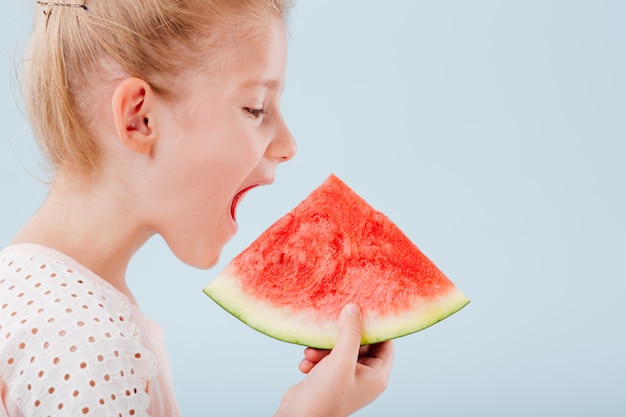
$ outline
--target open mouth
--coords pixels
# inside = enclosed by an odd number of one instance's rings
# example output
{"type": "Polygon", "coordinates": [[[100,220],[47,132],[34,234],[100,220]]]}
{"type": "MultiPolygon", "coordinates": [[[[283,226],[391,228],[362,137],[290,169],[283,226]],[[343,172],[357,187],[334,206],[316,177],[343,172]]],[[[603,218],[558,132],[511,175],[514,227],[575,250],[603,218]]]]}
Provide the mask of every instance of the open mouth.
{"type": "Polygon", "coordinates": [[[236,194],[232,201],[231,208],[231,215],[233,220],[236,221],[236,211],[238,206],[247,192],[254,188],[258,186],[260,184],[256,184],[242,190],[236,194]]]}

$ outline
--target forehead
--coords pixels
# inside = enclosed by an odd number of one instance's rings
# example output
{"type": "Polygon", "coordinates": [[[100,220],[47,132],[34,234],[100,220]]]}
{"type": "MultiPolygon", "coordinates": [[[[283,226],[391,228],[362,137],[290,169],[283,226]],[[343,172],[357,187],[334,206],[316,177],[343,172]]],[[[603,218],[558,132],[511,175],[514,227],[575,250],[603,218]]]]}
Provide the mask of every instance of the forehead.
{"type": "Polygon", "coordinates": [[[236,78],[238,87],[244,89],[263,87],[271,89],[281,89],[284,80],[287,56],[287,39],[285,25],[279,19],[271,19],[263,26],[258,28],[253,32],[245,34],[228,34],[221,45],[220,49],[225,59],[215,71],[218,79],[229,78],[236,78]]]}

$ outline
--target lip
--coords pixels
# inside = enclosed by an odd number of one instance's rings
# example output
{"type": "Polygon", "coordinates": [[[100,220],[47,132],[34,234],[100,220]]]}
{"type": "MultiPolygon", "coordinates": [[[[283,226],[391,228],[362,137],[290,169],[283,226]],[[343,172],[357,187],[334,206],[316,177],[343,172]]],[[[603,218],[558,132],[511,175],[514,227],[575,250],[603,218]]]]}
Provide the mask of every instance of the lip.
{"type": "Polygon", "coordinates": [[[260,182],[244,188],[237,192],[233,199],[231,203],[231,215],[232,219],[236,222],[236,214],[237,208],[243,199],[246,194],[251,190],[258,187],[271,184],[273,181],[271,180],[260,182]]]}
{"type": "Polygon", "coordinates": [[[236,194],[233,199],[231,203],[231,216],[234,221],[236,221],[236,211],[238,206],[247,192],[251,191],[250,190],[259,186],[260,185],[257,184],[250,186],[243,189],[236,194]]]}
{"type": "Polygon", "coordinates": [[[254,184],[239,191],[233,198],[233,200],[230,206],[230,215],[236,223],[237,219],[237,208],[243,199],[246,194],[251,190],[254,188],[261,186],[261,184],[254,184]]]}

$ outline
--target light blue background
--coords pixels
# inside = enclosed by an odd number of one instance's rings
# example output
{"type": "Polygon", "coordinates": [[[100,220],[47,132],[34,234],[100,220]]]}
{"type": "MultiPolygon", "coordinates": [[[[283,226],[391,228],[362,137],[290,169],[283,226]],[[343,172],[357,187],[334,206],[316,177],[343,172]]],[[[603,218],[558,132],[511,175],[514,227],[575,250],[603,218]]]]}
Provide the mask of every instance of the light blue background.
{"type": "MultiPolygon", "coordinates": [[[[146,313],[163,325],[168,339],[178,397],[184,416],[216,416],[271,415],[286,388],[301,378],[296,368],[303,349],[255,333],[212,303],[201,291],[230,258],[334,171],[375,207],[388,214],[473,301],[468,307],[436,326],[396,341],[396,364],[387,392],[357,416],[622,416],[626,415],[626,74],[626,2],[617,0],[440,1],[300,0],[292,16],[288,79],[283,110],[300,147],[296,160],[279,168],[276,184],[249,194],[240,210],[240,233],[226,248],[218,268],[201,272],[180,264],[156,238],[138,256],[130,269],[130,283],[146,313]]],[[[2,1],[0,20],[0,179],[0,241],[3,245],[38,205],[45,192],[28,127],[16,104],[15,67],[30,27],[31,2],[2,1]]]]}

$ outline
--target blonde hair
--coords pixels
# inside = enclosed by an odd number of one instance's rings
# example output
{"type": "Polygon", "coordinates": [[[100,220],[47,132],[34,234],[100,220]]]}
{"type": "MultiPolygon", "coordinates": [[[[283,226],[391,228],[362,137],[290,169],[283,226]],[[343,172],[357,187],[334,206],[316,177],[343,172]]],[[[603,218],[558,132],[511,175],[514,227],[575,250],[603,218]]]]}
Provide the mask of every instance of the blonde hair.
{"type": "Polygon", "coordinates": [[[23,86],[24,103],[35,135],[44,155],[55,170],[68,170],[88,176],[97,166],[99,156],[90,127],[94,115],[88,110],[93,104],[86,95],[88,87],[100,78],[106,77],[106,70],[113,65],[149,83],[156,92],[165,96],[175,96],[175,76],[186,68],[200,65],[200,55],[219,49],[220,37],[226,30],[244,36],[255,35],[272,17],[285,20],[290,7],[290,0],[86,0],[83,7],[55,6],[43,6],[43,12],[36,17],[24,63],[23,86]]]}

